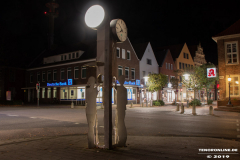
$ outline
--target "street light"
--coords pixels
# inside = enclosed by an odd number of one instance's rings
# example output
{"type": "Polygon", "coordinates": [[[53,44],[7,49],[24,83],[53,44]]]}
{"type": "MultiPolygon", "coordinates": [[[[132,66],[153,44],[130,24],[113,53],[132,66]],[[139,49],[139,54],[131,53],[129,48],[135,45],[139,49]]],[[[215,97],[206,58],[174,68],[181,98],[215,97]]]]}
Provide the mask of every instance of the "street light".
{"type": "Polygon", "coordinates": [[[146,87],[147,82],[149,77],[148,76],[144,76],[146,77],[143,77],[145,82],[145,90],[147,95],[146,102],[146,107],[148,107],[148,95],[146,87]]]}
{"type": "MultiPolygon", "coordinates": [[[[189,79],[190,74],[189,76],[189,74],[185,74],[182,76],[184,76],[186,81],[190,80],[189,79]]],[[[187,99],[187,109],[189,106],[188,93],[187,87],[186,86],[187,99]]]]}
{"type": "Polygon", "coordinates": [[[85,15],[85,23],[86,23],[88,27],[95,29],[103,22],[105,15],[105,13],[103,7],[99,5],[94,5],[90,7],[87,11],[85,15]]]}
{"type": "Polygon", "coordinates": [[[233,105],[231,104],[230,95],[230,83],[231,81],[230,74],[228,79],[229,85],[229,100],[228,105],[233,105]]]}

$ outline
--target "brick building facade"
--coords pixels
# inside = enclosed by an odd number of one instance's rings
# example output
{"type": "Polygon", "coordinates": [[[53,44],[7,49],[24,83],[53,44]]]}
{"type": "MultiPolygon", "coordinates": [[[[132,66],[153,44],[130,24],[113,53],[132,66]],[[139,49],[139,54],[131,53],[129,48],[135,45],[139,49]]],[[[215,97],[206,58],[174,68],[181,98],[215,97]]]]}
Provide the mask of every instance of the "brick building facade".
{"type": "Polygon", "coordinates": [[[226,106],[228,102],[229,96],[229,85],[228,78],[231,78],[230,85],[230,93],[231,101],[233,105],[240,105],[240,95],[239,88],[240,72],[239,74],[240,67],[239,63],[240,59],[239,55],[240,35],[240,20],[238,20],[238,21],[228,28],[222,32],[213,37],[213,40],[217,43],[218,51],[218,56],[219,78],[219,97],[218,106],[226,106]]]}

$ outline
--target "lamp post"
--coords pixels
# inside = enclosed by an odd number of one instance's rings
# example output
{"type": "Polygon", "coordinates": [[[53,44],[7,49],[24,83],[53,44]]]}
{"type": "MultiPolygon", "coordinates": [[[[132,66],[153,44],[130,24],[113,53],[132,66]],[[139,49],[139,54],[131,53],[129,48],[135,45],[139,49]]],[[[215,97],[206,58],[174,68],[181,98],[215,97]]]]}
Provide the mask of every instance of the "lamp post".
{"type": "Polygon", "coordinates": [[[110,19],[108,15],[105,11],[102,6],[98,5],[92,5],[87,11],[85,15],[85,22],[87,26],[95,30],[97,30],[97,61],[100,62],[104,62],[104,66],[98,67],[97,68],[97,76],[100,75],[104,75],[103,88],[103,92],[104,114],[104,140],[105,148],[111,149],[112,147],[112,69],[112,44],[114,43],[111,38],[110,33],[110,19]]]}
{"type": "Polygon", "coordinates": [[[146,86],[148,81],[148,78],[150,77],[146,76],[144,78],[143,76],[145,83],[145,90],[147,95],[146,98],[146,107],[148,107],[148,94],[146,86]]]}
{"type": "Polygon", "coordinates": [[[230,83],[231,81],[230,74],[228,79],[229,85],[229,98],[228,105],[233,105],[231,104],[230,95],[230,83]]]}
{"type": "MultiPolygon", "coordinates": [[[[187,97],[186,95],[187,99],[187,109],[189,106],[188,93],[187,86],[184,87],[186,87],[186,91],[187,97]]],[[[191,75],[187,74],[182,75],[186,78],[183,78],[187,81],[189,81],[189,76],[191,75]]]]}

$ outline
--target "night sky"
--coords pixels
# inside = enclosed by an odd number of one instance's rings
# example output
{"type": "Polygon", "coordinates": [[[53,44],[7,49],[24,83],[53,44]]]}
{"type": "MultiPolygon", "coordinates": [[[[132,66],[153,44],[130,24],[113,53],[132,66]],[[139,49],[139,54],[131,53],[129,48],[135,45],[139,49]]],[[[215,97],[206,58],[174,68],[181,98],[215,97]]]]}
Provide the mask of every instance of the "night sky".
{"type": "MultiPolygon", "coordinates": [[[[220,1],[210,0],[206,1],[180,0],[173,1],[151,0],[101,0],[97,1],[85,0],[55,0],[59,5],[58,11],[60,16],[55,19],[55,42],[56,46],[62,46],[96,39],[96,31],[86,27],[84,20],[84,16],[87,9],[93,4],[102,4],[106,10],[110,13],[111,19],[120,18],[124,20],[128,28],[128,37],[133,44],[149,41],[162,46],[177,44],[187,42],[188,45],[196,45],[201,41],[207,61],[217,64],[217,46],[211,37],[227,28],[240,18],[240,10],[237,1],[220,1]]],[[[12,57],[21,65],[26,64],[30,62],[47,47],[48,19],[43,13],[49,9],[44,5],[51,0],[13,0],[4,2],[1,6],[0,23],[0,49],[1,59],[12,57]]]]}

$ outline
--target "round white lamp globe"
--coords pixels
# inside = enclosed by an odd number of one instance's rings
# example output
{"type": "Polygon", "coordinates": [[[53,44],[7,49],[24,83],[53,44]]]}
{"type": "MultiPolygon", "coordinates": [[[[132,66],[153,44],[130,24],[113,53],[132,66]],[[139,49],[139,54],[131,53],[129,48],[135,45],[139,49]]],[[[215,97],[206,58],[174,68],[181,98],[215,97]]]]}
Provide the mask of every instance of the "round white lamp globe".
{"type": "Polygon", "coordinates": [[[105,15],[104,8],[103,10],[102,6],[98,5],[94,5],[90,7],[87,11],[85,15],[85,23],[86,23],[88,27],[92,28],[96,28],[97,27],[101,24],[104,19],[105,15]]]}

